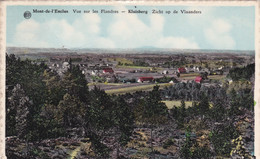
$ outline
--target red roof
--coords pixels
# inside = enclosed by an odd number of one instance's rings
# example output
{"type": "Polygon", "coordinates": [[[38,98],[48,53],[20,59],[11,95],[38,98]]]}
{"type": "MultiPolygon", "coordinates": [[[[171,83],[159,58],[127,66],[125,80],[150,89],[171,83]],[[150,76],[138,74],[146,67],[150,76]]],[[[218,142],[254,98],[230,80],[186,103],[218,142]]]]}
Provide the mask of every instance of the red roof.
{"type": "Polygon", "coordinates": [[[139,80],[142,81],[151,81],[155,78],[151,77],[140,77],[139,80]]]}
{"type": "Polygon", "coordinates": [[[105,72],[112,73],[114,72],[112,68],[105,68],[104,67],[103,72],[107,73],[105,72]]]}
{"type": "Polygon", "coordinates": [[[186,69],[182,67],[180,68],[178,68],[178,72],[181,73],[185,73],[186,71],[186,69]]]}
{"type": "Polygon", "coordinates": [[[195,82],[200,83],[202,82],[203,78],[201,76],[197,76],[195,79],[195,82]]]}

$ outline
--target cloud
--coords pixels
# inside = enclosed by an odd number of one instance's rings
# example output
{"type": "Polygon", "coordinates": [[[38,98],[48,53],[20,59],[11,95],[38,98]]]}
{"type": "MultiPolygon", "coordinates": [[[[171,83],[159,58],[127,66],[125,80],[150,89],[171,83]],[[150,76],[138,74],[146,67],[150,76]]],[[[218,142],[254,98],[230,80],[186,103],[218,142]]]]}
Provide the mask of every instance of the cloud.
{"type": "MultiPolygon", "coordinates": [[[[163,32],[164,32],[165,18],[161,15],[154,15],[156,14],[149,15],[149,23],[144,23],[137,15],[133,14],[129,14],[125,15],[121,14],[117,14],[112,23],[108,29],[108,38],[115,42],[117,45],[117,47],[130,48],[134,48],[145,47],[149,46],[163,48],[173,48],[192,49],[199,48],[198,44],[190,39],[192,38],[181,37],[165,36],[163,32]]],[[[122,10],[128,10],[126,9],[121,9],[122,10]]]]}
{"type": "Polygon", "coordinates": [[[30,47],[59,47],[63,46],[71,48],[74,47],[90,47],[109,48],[114,47],[113,42],[103,37],[99,37],[100,31],[100,19],[98,15],[93,14],[89,15],[85,15],[75,20],[71,25],[67,20],[63,19],[52,19],[46,22],[40,23],[34,20],[25,20],[17,25],[16,30],[14,37],[14,42],[17,46],[30,47]]]}
{"type": "MultiPolygon", "coordinates": [[[[199,32],[201,32],[196,36],[198,36],[200,33],[202,37],[204,34],[204,39],[201,40],[206,47],[206,48],[215,49],[235,49],[236,45],[236,43],[233,37],[232,36],[231,32],[233,28],[232,24],[235,22],[231,19],[227,20],[219,16],[219,14],[218,10],[214,7],[208,7],[199,6],[195,7],[191,6],[193,7],[188,7],[185,9],[190,10],[198,10],[202,12],[202,14],[187,14],[185,18],[189,23],[189,25],[199,32]]],[[[241,21],[236,23],[241,23],[241,21]]]]}
{"type": "Polygon", "coordinates": [[[54,19],[44,23],[40,23],[33,20],[26,20],[18,24],[16,28],[16,32],[14,38],[15,44],[19,46],[34,47],[61,47],[62,45],[69,46],[76,46],[80,43],[85,40],[84,36],[72,26],[65,21],[64,19],[58,20],[54,19]],[[59,46],[56,45],[58,44],[59,46]]]}
{"type": "Polygon", "coordinates": [[[149,27],[144,24],[136,15],[125,15],[120,14],[116,15],[113,21],[107,30],[109,39],[110,39],[116,43],[118,47],[126,47],[130,48],[137,47],[141,47],[149,37],[150,32],[149,27]]]}
{"type": "Polygon", "coordinates": [[[236,44],[233,38],[231,37],[230,32],[232,28],[232,25],[227,21],[223,19],[216,19],[211,22],[210,27],[205,29],[204,34],[207,41],[214,49],[222,48],[223,49],[234,49],[236,44]]]}
{"type": "Polygon", "coordinates": [[[45,30],[44,33],[46,35],[42,35],[42,38],[46,40],[47,41],[52,41],[52,43],[55,43],[55,41],[60,43],[60,46],[65,45],[63,46],[70,47],[74,47],[72,46],[78,47],[82,45],[83,45],[86,40],[85,36],[78,30],[70,24],[64,19],[60,20],[52,20],[48,22],[43,24],[42,27],[47,29],[49,30],[45,30]],[[49,37],[46,37],[47,36],[49,37]],[[51,38],[53,39],[50,39],[51,38]]]}
{"type": "Polygon", "coordinates": [[[96,14],[85,14],[80,18],[79,18],[74,21],[72,26],[77,30],[79,30],[88,35],[95,35],[100,33],[100,26],[99,28],[101,21],[100,17],[96,14]]]}
{"type": "Polygon", "coordinates": [[[59,47],[64,46],[70,48],[80,47],[83,48],[138,48],[152,46],[150,47],[169,48],[194,49],[199,48],[198,44],[190,37],[181,37],[165,36],[164,34],[165,18],[161,15],[147,15],[148,16],[146,23],[135,14],[117,14],[112,17],[110,23],[107,24],[106,28],[101,28],[102,21],[98,14],[84,14],[84,15],[75,19],[71,24],[65,19],[51,19],[48,21],[41,23],[34,20],[25,20],[17,25],[13,43],[18,46],[31,47],[59,47]]]}
{"type": "Polygon", "coordinates": [[[14,44],[17,46],[30,46],[35,47],[33,46],[42,47],[49,47],[49,44],[46,42],[40,39],[38,35],[40,34],[41,30],[41,25],[37,22],[33,20],[26,20],[28,21],[24,21],[17,25],[16,30],[16,32],[14,38],[14,44]]]}
{"type": "Polygon", "coordinates": [[[165,21],[164,18],[160,15],[156,14],[152,14],[149,18],[150,18],[151,26],[152,30],[160,32],[164,31],[163,30],[164,25],[165,21]]]}

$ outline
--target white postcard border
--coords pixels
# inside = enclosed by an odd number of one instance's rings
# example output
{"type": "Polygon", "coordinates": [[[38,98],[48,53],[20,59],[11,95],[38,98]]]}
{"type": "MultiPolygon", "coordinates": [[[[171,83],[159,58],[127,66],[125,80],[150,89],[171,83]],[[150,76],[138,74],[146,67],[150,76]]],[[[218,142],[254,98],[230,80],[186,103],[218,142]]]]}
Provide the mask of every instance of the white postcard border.
{"type": "Polygon", "coordinates": [[[260,132],[260,125],[257,124],[260,123],[260,87],[260,53],[259,55],[260,47],[260,39],[259,35],[260,31],[259,25],[260,21],[259,14],[260,16],[260,1],[256,0],[220,0],[216,1],[210,0],[205,0],[201,1],[197,0],[181,0],[165,1],[161,0],[137,1],[133,0],[129,1],[121,1],[123,0],[115,1],[101,1],[81,0],[75,1],[65,0],[57,1],[27,0],[2,0],[0,3],[0,16],[1,14],[0,23],[0,159],[6,159],[5,150],[5,97],[5,76],[6,42],[6,7],[9,5],[65,5],[102,5],[139,5],[162,6],[168,5],[191,6],[255,6],[255,61],[256,65],[255,74],[255,82],[254,99],[256,103],[255,107],[255,133],[254,148],[256,157],[260,156],[260,134],[256,133],[256,132],[260,132]]]}

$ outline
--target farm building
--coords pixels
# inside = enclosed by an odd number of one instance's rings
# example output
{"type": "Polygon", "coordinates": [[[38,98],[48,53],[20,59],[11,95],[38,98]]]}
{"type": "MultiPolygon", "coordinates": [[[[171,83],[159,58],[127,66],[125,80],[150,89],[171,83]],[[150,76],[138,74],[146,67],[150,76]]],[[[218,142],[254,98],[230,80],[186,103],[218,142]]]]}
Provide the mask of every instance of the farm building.
{"type": "Polygon", "coordinates": [[[92,70],[91,73],[93,75],[98,75],[99,74],[99,70],[92,70]]]}
{"type": "Polygon", "coordinates": [[[179,67],[177,71],[179,72],[177,73],[186,73],[186,69],[182,67],[180,69],[179,67]]]}
{"type": "Polygon", "coordinates": [[[62,67],[64,69],[66,69],[70,67],[70,66],[69,62],[63,62],[62,67]]]}
{"type": "Polygon", "coordinates": [[[104,68],[103,71],[103,73],[114,73],[113,69],[111,68],[104,68]]]}
{"type": "Polygon", "coordinates": [[[197,66],[194,66],[193,69],[193,71],[197,72],[201,71],[202,68],[197,66]]]}
{"type": "Polygon", "coordinates": [[[169,74],[168,70],[165,70],[161,73],[164,74],[169,74]]]}
{"type": "Polygon", "coordinates": [[[151,82],[155,79],[152,77],[140,77],[138,80],[139,83],[147,82],[151,82]]]}
{"type": "Polygon", "coordinates": [[[204,79],[200,76],[197,76],[195,79],[196,84],[197,83],[201,83],[203,80],[204,79]]]}

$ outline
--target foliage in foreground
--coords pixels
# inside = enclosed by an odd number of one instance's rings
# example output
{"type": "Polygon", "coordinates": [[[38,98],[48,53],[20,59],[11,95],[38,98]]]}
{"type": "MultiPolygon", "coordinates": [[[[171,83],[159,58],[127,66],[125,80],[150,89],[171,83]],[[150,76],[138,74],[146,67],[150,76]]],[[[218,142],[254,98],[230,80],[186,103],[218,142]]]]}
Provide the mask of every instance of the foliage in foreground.
{"type": "MultiPolygon", "coordinates": [[[[92,90],[88,89],[87,82],[78,67],[71,64],[61,78],[56,72],[49,70],[45,64],[37,65],[28,60],[22,61],[13,55],[7,55],[7,81],[6,110],[7,136],[17,136],[26,142],[35,143],[40,142],[45,139],[64,137],[68,138],[75,137],[89,138],[91,143],[91,147],[94,151],[97,158],[109,158],[112,151],[116,151],[118,157],[122,149],[131,139],[133,131],[135,126],[139,127],[146,126],[150,129],[150,146],[153,157],[161,152],[153,151],[153,143],[155,136],[155,127],[162,127],[170,121],[177,124],[176,130],[181,131],[186,131],[184,143],[182,144],[178,153],[182,158],[209,158],[215,156],[230,157],[230,153],[239,144],[230,142],[241,134],[234,125],[234,120],[241,116],[245,115],[243,110],[253,110],[253,99],[252,90],[247,87],[237,90],[226,91],[230,88],[212,87],[205,87],[194,82],[185,84],[179,83],[166,89],[160,93],[159,86],[155,86],[152,91],[146,92],[137,92],[132,94],[120,95],[109,95],[97,87],[92,90]],[[201,146],[196,140],[192,139],[191,134],[203,129],[209,131],[208,137],[209,145],[205,145],[201,146]],[[186,99],[181,101],[181,107],[175,107],[168,112],[166,105],[162,101],[162,97],[168,96],[172,99],[186,99]],[[193,129],[189,128],[184,130],[191,121],[199,121],[204,126],[194,125],[193,129]],[[185,108],[185,100],[195,101],[193,107],[185,108]],[[106,137],[113,138],[112,146],[107,143],[106,137]],[[209,103],[212,103],[212,108],[209,103]]],[[[27,151],[25,157],[36,156],[46,158],[46,153],[36,148],[27,151]]],[[[175,144],[171,138],[163,145],[166,149],[171,145],[175,144]]],[[[238,150],[242,154],[243,148],[238,150]]],[[[10,158],[14,154],[8,154],[10,158]]]]}

